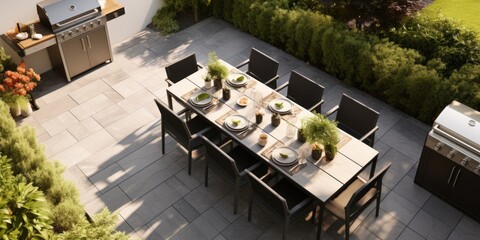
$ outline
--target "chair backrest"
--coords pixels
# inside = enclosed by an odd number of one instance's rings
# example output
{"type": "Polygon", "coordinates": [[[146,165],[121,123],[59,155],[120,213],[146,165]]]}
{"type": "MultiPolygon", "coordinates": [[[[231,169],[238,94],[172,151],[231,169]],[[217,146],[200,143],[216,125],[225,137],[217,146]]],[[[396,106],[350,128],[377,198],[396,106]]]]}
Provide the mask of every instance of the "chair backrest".
{"type": "Polygon", "coordinates": [[[168,79],[174,83],[175,83],[198,71],[197,61],[196,58],[195,53],[192,53],[192,54],[166,67],[165,68],[167,76],[168,79]]]}
{"type": "MultiPolygon", "coordinates": [[[[338,127],[357,138],[359,138],[365,135],[371,130],[376,127],[377,122],[379,117],[379,113],[369,107],[347,95],[343,94],[336,117],[336,121],[338,121],[338,127]]],[[[373,134],[366,139],[368,145],[372,146],[374,142],[375,138],[375,134],[373,134]]]]}
{"type": "MultiPolygon", "coordinates": [[[[313,81],[305,76],[300,74],[295,71],[292,71],[290,76],[288,88],[287,93],[287,97],[294,101],[303,107],[307,109],[311,108],[313,106],[318,103],[322,100],[323,93],[324,91],[324,87],[313,81]]],[[[320,112],[318,108],[317,112],[320,112]]]]}
{"type": "Polygon", "coordinates": [[[181,145],[187,148],[191,139],[191,134],[186,123],[176,114],[161,101],[159,99],[155,99],[155,102],[161,113],[161,118],[162,130],[170,134],[170,136],[177,140],[181,145]]]}
{"type": "Polygon", "coordinates": [[[264,83],[265,82],[273,78],[277,75],[279,64],[277,61],[256,49],[252,47],[249,61],[248,68],[248,72],[253,75],[258,80],[264,83]]]}
{"type": "Polygon", "coordinates": [[[208,165],[213,167],[222,172],[224,176],[232,180],[232,181],[240,175],[240,174],[234,160],[227,154],[221,149],[204,136],[201,136],[204,142],[205,150],[205,157],[208,165]]]}
{"type": "Polygon", "coordinates": [[[252,173],[247,169],[245,171],[248,177],[251,189],[254,199],[260,206],[260,207],[269,212],[275,216],[283,219],[287,217],[289,213],[287,202],[285,199],[271,188],[264,182],[252,173]]]}
{"type": "Polygon", "coordinates": [[[384,176],[391,165],[392,164],[388,164],[374,176],[370,179],[362,186],[354,192],[347,205],[345,208],[345,213],[349,215],[354,218],[361,213],[364,209],[368,207],[369,203],[375,199],[381,197],[382,181],[384,176]],[[375,189],[376,194],[366,201],[366,204],[360,205],[359,202],[371,189],[375,189]]]}

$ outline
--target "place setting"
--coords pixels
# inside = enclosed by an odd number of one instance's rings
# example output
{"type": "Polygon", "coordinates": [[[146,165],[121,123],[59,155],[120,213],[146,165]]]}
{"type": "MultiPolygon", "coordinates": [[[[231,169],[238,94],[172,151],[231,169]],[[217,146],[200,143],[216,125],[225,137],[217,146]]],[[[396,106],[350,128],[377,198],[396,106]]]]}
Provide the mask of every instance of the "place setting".
{"type": "Polygon", "coordinates": [[[235,134],[238,138],[242,139],[244,138],[256,130],[254,123],[250,121],[245,117],[241,115],[234,111],[229,111],[229,112],[225,114],[216,120],[218,124],[224,125],[226,129],[235,134]]]}
{"type": "Polygon", "coordinates": [[[188,98],[189,103],[195,107],[202,109],[203,112],[206,113],[211,110],[215,108],[219,103],[220,102],[217,96],[208,92],[202,90],[198,91],[194,89],[188,98]]]}
{"type": "Polygon", "coordinates": [[[307,161],[302,152],[298,152],[292,148],[287,146],[280,142],[277,142],[271,146],[264,151],[263,151],[262,155],[266,157],[272,161],[272,162],[281,167],[286,171],[293,175],[303,168],[303,167],[307,165],[307,161]]]}

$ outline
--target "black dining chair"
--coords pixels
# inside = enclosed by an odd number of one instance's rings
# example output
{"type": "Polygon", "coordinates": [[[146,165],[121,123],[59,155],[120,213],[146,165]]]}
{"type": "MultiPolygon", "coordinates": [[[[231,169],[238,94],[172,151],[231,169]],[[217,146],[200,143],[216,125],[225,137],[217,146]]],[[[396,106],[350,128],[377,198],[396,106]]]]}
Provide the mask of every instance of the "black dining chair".
{"type": "Polygon", "coordinates": [[[236,66],[236,68],[240,68],[248,64],[248,68],[246,73],[261,82],[270,87],[274,89],[277,87],[277,81],[279,77],[277,73],[279,65],[277,61],[265,54],[252,47],[249,59],[248,59],[236,66]]]}
{"type": "Polygon", "coordinates": [[[208,187],[209,168],[212,170],[218,175],[222,177],[229,182],[234,185],[234,214],[237,214],[240,187],[246,186],[248,182],[245,171],[246,169],[257,174],[265,174],[267,171],[267,166],[258,160],[256,155],[237,145],[237,146],[232,147],[231,140],[224,143],[220,146],[216,145],[206,137],[202,136],[204,142],[206,163],[205,170],[205,186],[208,187]],[[223,150],[227,148],[227,146],[231,146],[231,148],[228,153],[223,150]]]}
{"type": "Polygon", "coordinates": [[[375,133],[378,129],[377,122],[379,117],[379,113],[369,107],[347,95],[343,94],[339,105],[335,106],[324,115],[329,116],[335,112],[337,112],[335,120],[338,122],[338,127],[349,134],[370,146],[373,147],[375,139],[375,133]]]}
{"type": "Polygon", "coordinates": [[[376,201],[376,208],[375,216],[378,217],[379,213],[381,199],[382,185],[382,179],[391,165],[392,164],[388,164],[368,181],[366,183],[363,179],[358,178],[353,182],[335,198],[328,201],[323,205],[320,205],[320,209],[317,233],[317,239],[320,239],[321,235],[324,210],[326,209],[334,215],[345,224],[345,239],[349,240],[350,234],[350,225],[369,205],[376,201]]]}
{"type": "Polygon", "coordinates": [[[277,221],[283,224],[283,240],[285,240],[289,224],[306,217],[307,213],[313,209],[312,199],[297,187],[285,179],[282,179],[272,186],[267,185],[267,183],[263,181],[248,170],[245,170],[249,180],[251,191],[249,198],[248,221],[251,221],[253,204],[255,202],[258,207],[259,207],[269,214],[277,221]]]}
{"type": "Polygon", "coordinates": [[[292,71],[290,76],[289,81],[277,88],[276,91],[280,91],[286,87],[288,87],[287,92],[287,98],[302,106],[302,107],[311,111],[321,112],[321,106],[324,102],[322,98],[324,90],[324,87],[308,78],[306,76],[302,75],[295,71],[292,71]]]}
{"type": "MultiPolygon", "coordinates": [[[[165,67],[167,78],[165,80],[169,86],[174,84],[192,74],[198,71],[199,68],[203,67],[197,63],[196,56],[194,52],[188,56],[173,63],[165,67]]],[[[168,103],[170,108],[173,109],[172,100],[171,96],[168,96],[168,103]]]]}
{"type": "Polygon", "coordinates": [[[203,142],[200,136],[203,135],[214,138],[219,133],[206,121],[198,116],[193,117],[186,121],[183,120],[162,102],[158,99],[154,100],[161,114],[161,125],[162,147],[162,154],[165,154],[165,137],[166,132],[188,151],[188,174],[191,175],[192,155],[193,150],[203,146],[203,142]]]}

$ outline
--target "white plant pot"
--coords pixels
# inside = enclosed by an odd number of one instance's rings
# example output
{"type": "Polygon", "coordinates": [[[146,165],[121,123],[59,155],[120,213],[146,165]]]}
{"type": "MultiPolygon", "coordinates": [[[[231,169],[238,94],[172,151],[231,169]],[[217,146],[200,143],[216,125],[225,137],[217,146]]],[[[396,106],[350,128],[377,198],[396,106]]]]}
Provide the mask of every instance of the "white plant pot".
{"type": "Polygon", "coordinates": [[[212,88],[212,81],[205,81],[205,86],[204,84],[205,89],[209,89],[212,88]]]}
{"type": "Polygon", "coordinates": [[[13,103],[11,104],[10,105],[10,112],[13,117],[16,117],[21,115],[21,111],[22,111],[19,103],[13,103]]]}
{"type": "Polygon", "coordinates": [[[33,112],[32,107],[30,103],[28,103],[25,108],[26,109],[21,109],[21,114],[23,117],[27,117],[31,115],[33,112]]]}

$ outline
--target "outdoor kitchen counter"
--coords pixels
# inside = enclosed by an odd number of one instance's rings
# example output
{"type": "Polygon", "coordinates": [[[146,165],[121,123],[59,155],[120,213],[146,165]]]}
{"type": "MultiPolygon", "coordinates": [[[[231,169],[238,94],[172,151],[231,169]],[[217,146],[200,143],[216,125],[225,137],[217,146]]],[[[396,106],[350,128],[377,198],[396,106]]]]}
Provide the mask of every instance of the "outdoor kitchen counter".
{"type": "MultiPolygon", "coordinates": [[[[39,40],[35,40],[31,38],[28,38],[24,40],[17,40],[15,36],[16,36],[17,32],[16,30],[11,30],[6,33],[2,34],[1,37],[5,43],[11,47],[20,57],[23,57],[31,54],[54,45],[57,43],[53,32],[43,25],[38,21],[33,22],[36,32],[42,34],[43,37],[39,40]]],[[[106,16],[107,20],[108,21],[125,14],[125,11],[123,6],[115,0],[107,0],[105,7],[102,10],[102,15],[106,16]]]]}

